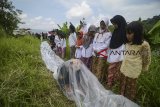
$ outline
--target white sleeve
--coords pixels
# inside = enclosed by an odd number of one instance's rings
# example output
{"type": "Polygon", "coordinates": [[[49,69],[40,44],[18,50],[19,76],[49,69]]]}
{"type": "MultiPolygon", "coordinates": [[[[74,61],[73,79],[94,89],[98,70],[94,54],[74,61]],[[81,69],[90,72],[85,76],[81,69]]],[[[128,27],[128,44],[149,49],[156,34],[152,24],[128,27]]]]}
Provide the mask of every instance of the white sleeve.
{"type": "Polygon", "coordinates": [[[93,40],[93,50],[95,50],[95,44],[96,46],[95,42],[97,37],[97,34],[96,34],[93,40]]]}
{"type": "Polygon", "coordinates": [[[76,41],[77,40],[76,33],[74,33],[73,36],[74,41],[76,41]]]}
{"type": "Polygon", "coordinates": [[[82,49],[83,47],[83,45],[78,46],[82,49]]]}
{"type": "Polygon", "coordinates": [[[58,36],[55,36],[55,40],[54,41],[56,44],[57,46],[60,42],[60,40],[58,36]]]}
{"type": "Polygon", "coordinates": [[[63,49],[64,43],[65,42],[64,39],[60,39],[61,41],[61,46],[63,49]]]}

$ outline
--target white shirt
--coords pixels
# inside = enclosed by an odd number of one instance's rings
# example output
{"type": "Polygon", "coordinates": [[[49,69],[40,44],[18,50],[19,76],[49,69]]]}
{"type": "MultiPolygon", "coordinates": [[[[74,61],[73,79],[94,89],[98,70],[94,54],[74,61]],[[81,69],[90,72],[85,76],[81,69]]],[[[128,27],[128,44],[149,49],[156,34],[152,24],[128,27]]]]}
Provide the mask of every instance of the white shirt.
{"type": "MultiPolygon", "coordinates": [[[[103,34],[97,33],[96,34],[93,41],[93,51],[96,51],[99,52],[109,47],[110,42],[112,34],[110,33],[112,32],[104,32],[103,34]]],[[[108,52],[104,51],[100,53],[104,55],[105,55],[106,57],[107,53],[108,52]]],[[[93,56],[95,56],[95,53],[93,52],[93,56]]],[[[104,57],[101,55],[99,55],[99,57],[104,57]]]]}
{"type": "Polygon", "coordinates": [[[69,44],[70,48],[71,46],[75,46],[77,38],[76,35],[76,33],[71,33],[69,36],[69,44]]]}
{"type": "Polygon", "coordinates": [[[75,54],[75,58],[81,58],[82,56],[82,47],[84,46],[80,45],[82,46],[78,46],[81,48],[76,48],[75,54]]]}
{"type": "Polygon", "coordinates": [[[93,52],[93,44],[90,44],[90,45],[86,50],[83,46],[82,49],[82,57],[87,58],[91,57],[93,52]]]}
{"type": "Polygon", "coordinates": [[[63,38],[59,40],[61,40],[61,48],[65,48],[66,46],[66,40],[67,39],[63,38]]]}
{"type": "Polygon", "coordinates": [[[59,37],[58,36],[57,34],[55,37],[54,43],[55,41],[56,46],[59,47],[61,46],[61,41],[59,37]]]}
{"type": "Polygon", "coordinates": [[[107,61],[110,63],[119,62],[123,60],[124,58],[123,50],[124,51],[125,50],[125,46],[123,43],[121,46],[115,49],[112,49],[108,50],[108,56],[107,61]]]}

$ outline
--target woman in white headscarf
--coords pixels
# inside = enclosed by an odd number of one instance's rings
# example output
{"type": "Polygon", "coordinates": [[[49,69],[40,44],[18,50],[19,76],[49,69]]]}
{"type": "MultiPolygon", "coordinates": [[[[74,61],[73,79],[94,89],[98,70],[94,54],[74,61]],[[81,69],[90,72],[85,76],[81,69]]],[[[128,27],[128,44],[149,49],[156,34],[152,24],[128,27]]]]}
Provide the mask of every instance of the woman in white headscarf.
{"type": "Polygon", "coordinates": [[[105,18],[101,20],[100,23],[100,27],[98,33],[96,33],[93,41],[93,56],[92,71],[97,77],[99,80],[99,81],[103,82],[104,80],[105,78],[106,80],[106,72],[107,66],[106,64],[107,60],[106,62],[107,58],[107,50],[109,46],[111,37],[111,32],[108,30],[109,20],[108,18],[105,18]]]}

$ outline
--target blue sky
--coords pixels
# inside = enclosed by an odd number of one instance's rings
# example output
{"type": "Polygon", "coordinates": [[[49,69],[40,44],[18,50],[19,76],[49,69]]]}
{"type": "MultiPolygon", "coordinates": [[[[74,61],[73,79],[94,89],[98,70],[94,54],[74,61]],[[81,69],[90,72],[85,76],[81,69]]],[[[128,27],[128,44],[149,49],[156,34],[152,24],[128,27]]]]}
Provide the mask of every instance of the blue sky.
{"type": "Polygon", "coordinates": [[[104,17],[112,18],[113,16],[118,14],[124,16],[127,21],[129,22],[135,20],[136,20],[140,17],[143,19],[150,18],[154,16],[155,15],[159,15],[160,13],[160,0],[77,0],[28,0],[11,0],[17,9],[22,9],[23,13],[20,17],[25,24],[19,26],[24,28],[41,29],[46,30],[50,30],[54,28],[57,28],[57,24],[61,24],[66,21],[71,22],[76,25],[78,25],[80,20],[81,20],[84,16],[88,24],[94,24],[98,26],[99,24],[99,20],[104,17]]]}

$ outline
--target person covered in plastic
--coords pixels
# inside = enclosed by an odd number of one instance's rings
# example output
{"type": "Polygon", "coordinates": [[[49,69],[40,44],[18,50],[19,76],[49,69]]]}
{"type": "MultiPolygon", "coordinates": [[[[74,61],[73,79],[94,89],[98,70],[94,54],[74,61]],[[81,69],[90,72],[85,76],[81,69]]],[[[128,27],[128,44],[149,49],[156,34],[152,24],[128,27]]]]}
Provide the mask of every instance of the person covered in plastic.
{"type": "Polygon", "coordinates": [[[57,80],[60,87],[63,92],[67,97],[69,99],[76,102],[77,107],[137,107],[139,106],[126,98],[120,95],[116,95],[111,92],[112,91],[107,90],[100,84],[98,80],[89,70],[83,63],[81,60],[77,59],[72,59],[63,63],[58,67],[57,74],[57,80]]]}

